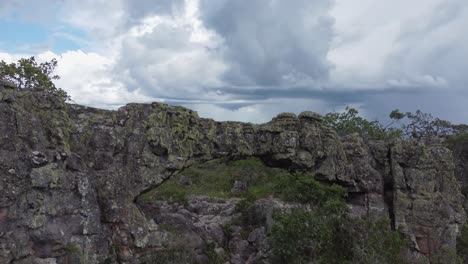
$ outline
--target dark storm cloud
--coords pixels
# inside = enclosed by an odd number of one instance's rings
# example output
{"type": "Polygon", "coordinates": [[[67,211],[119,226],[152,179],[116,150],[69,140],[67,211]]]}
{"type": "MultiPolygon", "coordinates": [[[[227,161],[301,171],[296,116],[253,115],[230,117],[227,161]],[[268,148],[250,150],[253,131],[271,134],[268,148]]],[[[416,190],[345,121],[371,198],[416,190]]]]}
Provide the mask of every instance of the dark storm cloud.
{"type": "MultiPolygon", "coordinates": [[[[307,87],[297,88],[299,87],[290,88],[286,87],[262,89],[256,88],[248,88],[244,89],[234,88],[228,88],[224,87],[223,90],[233,101],[238,100],[246,100],[242,103],[228,103],[218,102],[216,103],[224,106],[229,109],[236,109],[271,99],[314,99],[327,102],[332,107],[336,107],[351,104],[360,104],[364,102],[371,102],[375,98],[385,98],[389,99],[395,97],[395,95],[415,98],[428,92],[421,88],[415,89],[399,89],[395,88],[368,90],[353,90],[355,89],[343,90],[325,89],[321,90],[315,89],[310,89],[307,87]]],[[[182,100],[188,100],[192,99],[197,103],[197,98],[189,97],[180,97],[176,98],[168,98],[168,102],[176,102],[182,100]]]]}
{"type": "MultiPolygon", "coordinates": [[[[468,20],[468,2],[463,0],[421,0],[407,1],[361,0],[358,6],[348,0],[201,0],[197,9],[198,0],[117,0],[113,1],[95,0],[46,0],[42,1],[22,0],[0,1],[0,18],[36,21],[55,19],[60,26],[69,25],[88,33],[93,42],[88,48],[112,61],[106,64],[106,78],[112,87],[124,87],[115,93],[115,98],[127,98],[128,93],[165,99],[169,103],[191,105],[211,114],[221,109],[217,117],[230,116],[238,120],[266,119],[281,111],[317,110],[326,111],[342,108],[347,105],[359,106],[370,118],[385,118],[391,109],[400,108],[404,111],[422,110],[456,122],[468,122],[468,74],[468,34],[464,34],[468,20]]],[[[101,90],[96,88],[89,92],[99,94],[101,90]]]]}
{"type": "Polygon", "coordinates": [[[327,80],[330,64],[326,58],[333,34],[332,28],[333,20],[327,13],[332,3],[328,0],[312,1],[301,0],[287,1],[273,1],[253,0],[230,1],[226,0],[218,1],[202,0],[200,6],[201,18],[207,28],[212,29],[224,39],[224,45],[221,50],[224,58],[230,68],[224,76],[225,81],[234,85],[252,85],[267,86],[284,84],[288,85],[305,82],[311,85],[327,80]]]}
{"type": "MultiPolygon", "coordinates": [[[[468,92],[460,90],[449,93],[439,90],[432,90],[428,91],[423,89],[402,90],[394,89],[363,91],[310,91],[305,90],[299,91],[296,90],[289,94],[285,94],[279,93],[274,96],[266,96],[262,93],[248,93],[248,95],[241,95],[238,97],[251,100],[244,103],[209,103],[216,105],[222,109],[226,109],[234,112],[239,111],[246,107],[253,107],[262,109],[269,112],[264,112],[262,116],[262,121],[266,122],[280,112],[291,111],[298,113],[307,110],[315,111],[323,114],[334,111],[339,111],[348,106],[356,107],[360,109],[360,113],[367,118],[373,120],[379,120],[384,123],[389,120],[389,113],[395,109],[399,109],[404,112],[414,112],[418,110],[431,114],[436,117],[456,123],[466,123],[468,119],[468,113],[466,105],[468,101],[468,92]],[[322,104],[307,103],[308,101],[313,102],[322,102],[322,104]]],[[[197,103],[185,103],[185,105],[190,108],[197,103]]],[[[179,104],[181,102],[169,101],[168,103],[179,104]]],[[[245,118],[250,121],[256,122],[248,117],[245,118]]]]}

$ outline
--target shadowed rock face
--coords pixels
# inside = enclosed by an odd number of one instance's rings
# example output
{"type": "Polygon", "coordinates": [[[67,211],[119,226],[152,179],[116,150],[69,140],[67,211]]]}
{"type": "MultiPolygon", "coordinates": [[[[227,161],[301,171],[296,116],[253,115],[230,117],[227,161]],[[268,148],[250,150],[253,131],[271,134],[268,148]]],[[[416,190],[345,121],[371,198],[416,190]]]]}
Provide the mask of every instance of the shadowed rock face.
{"type": "Polygon", "coordinates": [[[222,157],[237,158],[253,156],[260,157],[267,165],[294,170],[313,171],[318,180],[340,184],[348,189],[351,213],[356,216],[375,214],[390,218],[393,226],[410,240],[415,254],[425,258],[441,248],[454,249],[458,232],[465,219],[462,194],[454,173],[455,166],[451,151],[439,144],[427,145],[411,141],[365,142],[357,135],[351,135],[340,139],[333,130],[323,125],[320,115],[307,111],[298,116],[288,113],[280,114],[269,123],[260,125],[232,122],[220,122],[199,118],[195,112],[185,108],[160,104],[130,104],[115,111],[110,111],[65,104],[42,91],[26,90],[18,91],[0,84],[0,263],[138,263],[148,252],[162,248],[167,239],[166,234],[135,202],[139,195],[159,185],[182,169],[193,164],[222,157]]]}

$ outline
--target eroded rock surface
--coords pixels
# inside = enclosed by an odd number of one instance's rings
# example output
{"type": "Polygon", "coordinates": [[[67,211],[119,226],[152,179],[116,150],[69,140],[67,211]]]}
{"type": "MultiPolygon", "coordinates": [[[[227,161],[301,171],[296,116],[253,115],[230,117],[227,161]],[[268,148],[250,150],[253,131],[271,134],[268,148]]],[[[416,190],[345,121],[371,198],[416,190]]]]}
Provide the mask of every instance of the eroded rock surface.
{"type": "MultiPolygon", "coordinates": [[[[267,124],[257,125],[235,122],[221,122],[199,118],[196,113],[188,109],[156,103],[150,104],[130,104],[115,111],[102,110],[76,105],[68,105],[42,91],[30,90],[19,91],[0,82],[0,263],[143,263],[152,252],[165,249],[169,234],[158,223],[162,218],[178,223],[186,236],[200,237],[207,233],[213,240],[227,244],[232,253],[213,248],[219,255],[226,254],[232,263],[244,263],[246,251],[262,260],[264,230],[253,230],[246,238],[241,236],[241,230],[231,229],[230,239],[226,239],[226,230],[221,230],[221,223],[233,215],[230,202],[197,208],[194,200],[190,202],[189,210],[162,204],[144,211],[134,203],[141,194],[159,185],[182,169],[193,164],[223,157],[235,158],[253,156],[260,157],[267,165],[294,170],[312,171],[320,181],[337,183],[349,189],[349,201],[353,215],[377,214],[390,218],[393,226],[413,242],[414,253],[424,258],[440,248],[454,249],[458,232],[466,217],[462,207],[464,199],[455,176],[455,164],[451,152],[440,144],[427,145],[415,142],[365,142],[355,134],[340,139],[333,130],[323,125],[320,115],[307,111],[297,117],[293,114],[280,114],[267,124]],[[208,215],[214,218],[200,220],[198,226],[186,220],[199,215],[208,215]],[[151,215],[151,210],[159,212],[151,215]],[[203,228],[203,233],[195,228],[203,228]]],[[[206,261],[205,255],[200,252],[194,261],[206,261]]],[[[199,243],[199,239],[192,239],[190,243],[199,243]]]]}

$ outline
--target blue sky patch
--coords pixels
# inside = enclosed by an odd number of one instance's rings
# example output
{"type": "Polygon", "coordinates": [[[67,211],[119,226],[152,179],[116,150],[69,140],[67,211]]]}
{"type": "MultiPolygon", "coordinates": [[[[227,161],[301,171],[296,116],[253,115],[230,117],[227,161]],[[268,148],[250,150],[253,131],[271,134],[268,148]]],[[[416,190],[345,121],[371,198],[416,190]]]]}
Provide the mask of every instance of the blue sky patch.
{"type": "Polygon", "coordinates": [[[2,30],[2,37],[0,40],[0,50],[9,53],[38,53],[50,50],[56,53],[61,53],[68,50],[86,49],[87,43],[87,37],[84,32],[65,25],[53,28],[53,29],[44,24],[36,23],[38,24],[13,21],[0,19],[0,27],[2,30]]]}

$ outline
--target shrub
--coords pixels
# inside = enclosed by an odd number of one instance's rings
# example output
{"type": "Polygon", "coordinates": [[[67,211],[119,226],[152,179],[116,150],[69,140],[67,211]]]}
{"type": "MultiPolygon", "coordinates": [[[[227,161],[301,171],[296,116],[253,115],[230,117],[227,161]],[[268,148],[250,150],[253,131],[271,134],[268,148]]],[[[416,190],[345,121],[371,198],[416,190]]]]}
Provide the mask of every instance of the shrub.
{"type": "Polygon", "coordinates": [[[385,126],[377,120],[371,121],[359,116],[359,111],[353,108],[346,107],[345,111],[341,113],[334,112],[326,114],[324,118],[325,124],[334,129],[341,136],[353,133],[359,133],[365,139],[381,139],[404,138],[411,138],[421,140],[429,140],[439,138],[446,138],[450,136],[463,134],[468,132],[468,125],[454,125],[448,121],[433,117],[431,114],[418,110],[414,113],[408,112],[404,113],[397,109],[393,110],[389,115],[391,122],[385,126]]]}
{"type": "Polygon", "coordinates": [[[275,261],[279,263],[304,263],[313,259],[318,263],[340,263],[349,257],[350,252],[348,244],[349,237],[345,229],[347,208],[345,201],[346,192],[344,188],[336,185],[329,186],[318,182],[314,179],[312,175],[304,174],[295,174],[284,179],[277,187],[277,191],[282,198],[287,201],[309,205],[303,208],[297,208],[293,209],[289,212],[276,212],[274,216],[275,222],[272,227],[269,238],[273,253],[275,257],[275,261]],[[342,254],[335,254],[339,252],[342,254]]]}
{"type": "Polygon", "coordinates": [[[297,209],[287,212],[275,214],[275,223],[272,228],[269,238],[276,263],[307,263],[311,261],[315,263],[354,263],[371,264],[380,263],[384,264],[407,263],[402,254],[407,245],[398,232],[391,230],[388,219],[377,219],[365,218],[357,220],[335,212],[297,209]]]}
{"type": "Polygon", "coordinates": [[[357,263],[368,264],[380,263],[385,264],[402,263],[406,263],[402,255],[402,250],[408,246],[407,242],[402,239],[400,233],[391,229],[390,221],[388,219],[367,217],[363,219],[352,220],[351,224],[353,231],[353,262],[357,263]]]}
{"type": "Polygon", "coordinates": [[[53,81],[61,78],[57,75],[54,75],[53,73],[58,63],[56,59],[38,64],[33,56],[29,58],[23,58],[14,63],[7,64],[4,60],[0,62],[0,79],[6,80],[14,83],[18,89],[29,88],[36,88],[41,87],[50,93],[64,98],[65,99],[70,99],[64,90],[56,87],[53,81]]]}
{"type": "MultiPolygon", "coordinates": [[[[325,124],[334,129],[338,134],[342,136],[354,133],[359,133],[363,138],[368,139],[383,139],[396,138],[401,137],[402,133],[401,129],[396,129],[390,126],[394,123],[387,125],[385,128],[378,120],[370,121],[358,115],[360,113],[357,109],[346,107],[345,112],[339,113],[338,112],[328,113],[324,116],[324,120],[325,124]]],[[[390,115],[396,118],[401,116],[395,111],[390,115]]]]}
{"type": "Polygon", "coordinates": [[[351,219],[348,215],[348,208],[345,202],[346,190],[340,186],[323,184],[315,180],[312,175],[304,174],[296,174],[286,178],[278,187],[278,191],[284,200],[307,205],[287,211],[277,212],[273,215],[275,222],[272,227],[269,237],[273,253],[275,257],[275,262],[282,263],[306,263],[312,260],[316,263],[361,263],[365,264],[382,263],[404,263],[400,253],[407,246],[397,231],[391,230],[389,220],[368,218],[360,219],[351,219]]]}
{"type": "Polygon", "coordinates": [[[315,233],[314,225],[315,219],[311,213],[304,210],[296,209],[289,213],[277,213],[274,217],[275,221],[270,234],[269,239],[273,254],[275,258],[275,262],[282,263],[290,262],[291,263],[302,263],[312,258],[314,247],[312,243],[315,233]]]}
{"type": "Polygon", "coordinates": [[[283,177],[276,186],[276,191],[283,200],[291,202],[295,202],[305,204],[324,204],[339,201],[344,203],[344,199],[347,193],[345,189],[338,185],[334,184],[330,186],[319,182],[310,174],[296,173],[287,177],[283,177]]]}
{"type": "Polygon", "coordinates": [[[280,263],[304,263],[313,260],[317,263],[343,263],[352,257],[351,237],[345,224],[344,218],[340,215],[323,213],[323,211],[313,210],[309,211],[304,209],[296,208],[289,212],[275,213],[274,218],[275,222],[272,227],[269,237],[270,244],[274,257],[275,262],[280,263]]]}

